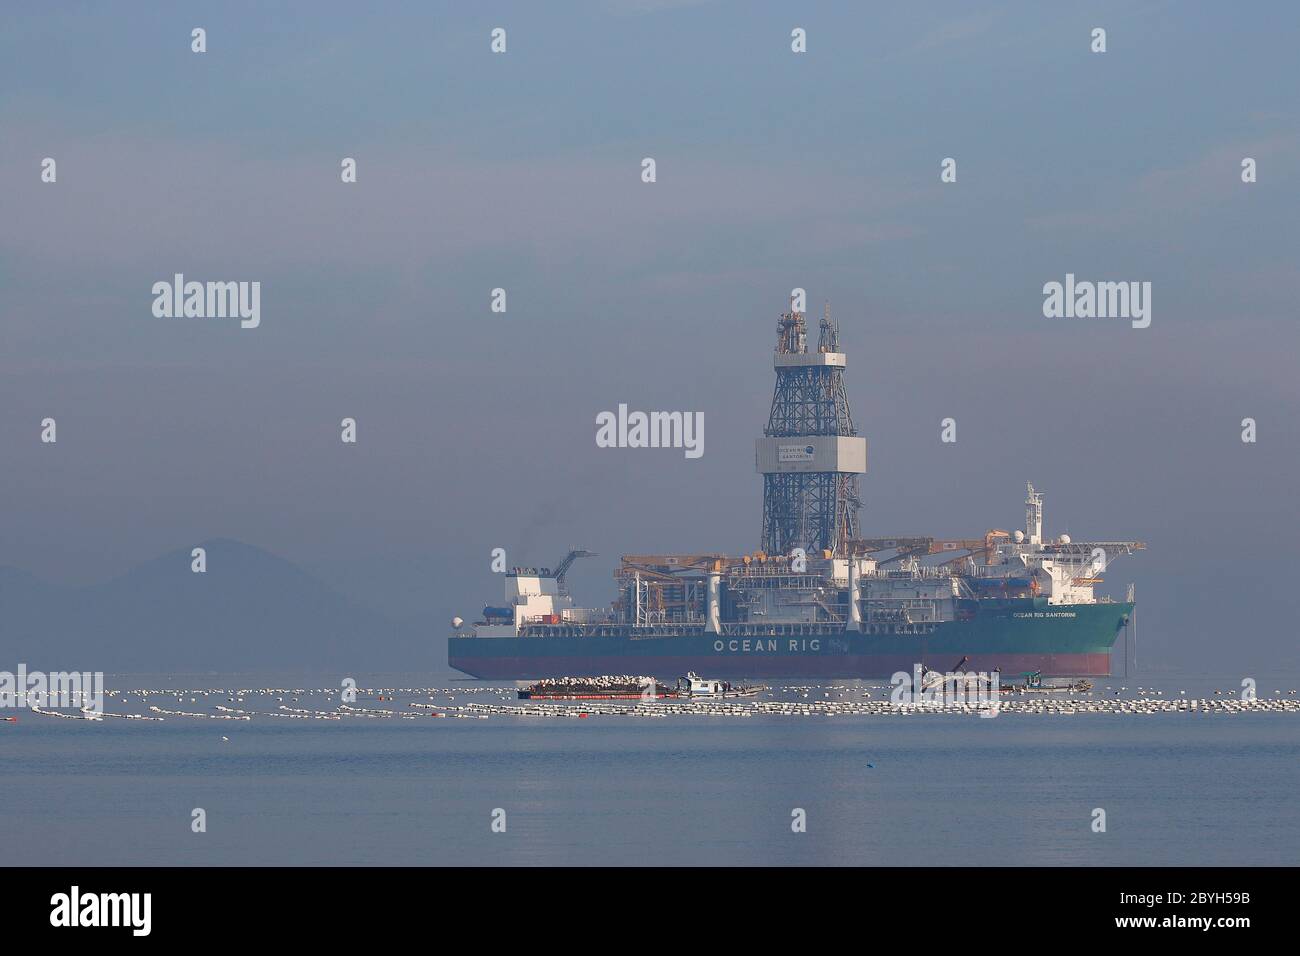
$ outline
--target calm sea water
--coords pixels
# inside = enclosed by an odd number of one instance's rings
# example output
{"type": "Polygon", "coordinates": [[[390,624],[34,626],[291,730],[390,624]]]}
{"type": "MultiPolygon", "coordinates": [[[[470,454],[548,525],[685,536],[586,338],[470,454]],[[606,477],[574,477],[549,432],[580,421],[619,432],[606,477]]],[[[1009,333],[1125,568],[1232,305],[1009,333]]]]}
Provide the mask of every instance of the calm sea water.
{"type": "MultiPolygon", "coordinates": [[[[22,714],[17,724],[0,724],[0,743],[7,779],[0,815],[7,861],[12,864],[124,865],[569,864],[1296,864],[1300,856],[1300,715],[1004,716],[991,720],[953,716],[789,718],[545,719],[280,721],[68,721],[22,714]],[[1107,833],[1091,832],[1092,811],[1099,806],[1107,813],[1107,833]],[[207,833],[191,833],[191,810],[206,810],[207,833]],[[791,809],[806,810],[807,833],[791,831],[791,809]],[[506,833],[491,832],[495,808],[506,810],[506,833]]],[[[109,678],[110,687],[325,687],[323,680],[243,677],[109,678]]],[[[1170,696],[1238,686],[1232,677],[1152,681],[1170,696]]],[[[369,686],[449,686],[425,675],[377,678],[369,686]]],[[[1260,683],[1261,697],[1298,686],[1295,679],[1260,683]]]]}

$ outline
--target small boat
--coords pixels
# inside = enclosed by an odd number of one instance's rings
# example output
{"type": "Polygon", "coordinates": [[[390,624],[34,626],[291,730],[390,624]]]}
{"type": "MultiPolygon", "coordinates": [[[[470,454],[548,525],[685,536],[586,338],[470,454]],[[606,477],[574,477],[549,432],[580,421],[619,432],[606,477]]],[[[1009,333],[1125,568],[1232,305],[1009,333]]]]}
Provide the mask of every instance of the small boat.
{"type": "Polygon", "coordinates": [[[1004,685],[999,688],[1004,693],[1086,693],[1092,690],[1093,685],[1091,681],[1085,679],[1063,682],[1049,680],[1045,682],[1041,671],[1036,672],[1026,672],[1022,675],[1024,683],[1016,685],[1004,685]]]}
{"type": "Polygon", "coordinates": [[[752,697],[767,689],[765,686],[733,686],[729,682],[702,678],[692,671],[683,678],[678,678],[677,691],[678,696],[694,699],[724,699],[752,697]]]}
{"type": "Polygon", "coordinates": [[[950,685],[955,690],[970,692],[986,691],[991,687],[994,676],[1000,674],[996,669],[993,673],[969,672],[962,670],[969,661],[969,656],[963,656],[948,673],[936,671],[922,664],[921,689],[927,692],[945,689],[950,685]]]}

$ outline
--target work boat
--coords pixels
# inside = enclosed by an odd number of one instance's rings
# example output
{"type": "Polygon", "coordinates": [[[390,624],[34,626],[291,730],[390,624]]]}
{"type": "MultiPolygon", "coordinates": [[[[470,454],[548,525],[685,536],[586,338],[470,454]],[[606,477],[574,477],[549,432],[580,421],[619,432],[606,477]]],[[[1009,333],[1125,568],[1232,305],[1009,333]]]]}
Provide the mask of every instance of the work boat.
{"type": "Polygon", "coordinates": [[[720,699],[752,697],[767,688],[760,686],[742,686],[734,687],[728,682],[702,678],[692,670],[683,678],[679,678],[677,685],[678,696],[694,699],[720,699]]]}

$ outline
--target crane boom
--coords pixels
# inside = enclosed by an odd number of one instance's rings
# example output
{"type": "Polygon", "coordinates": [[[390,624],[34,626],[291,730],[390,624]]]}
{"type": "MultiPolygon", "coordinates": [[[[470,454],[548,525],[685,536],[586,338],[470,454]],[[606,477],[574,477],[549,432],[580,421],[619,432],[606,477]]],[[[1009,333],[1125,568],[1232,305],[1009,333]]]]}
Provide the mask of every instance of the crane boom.
{"type": "Polygon", "coordinates": [[[565,575],[569,568],[577,558],[584,557],[596,556],[594,552],[580,549],[573,549],[562,560],[557,567],[555,574],[556,583],[562,583],[565,575]]]}

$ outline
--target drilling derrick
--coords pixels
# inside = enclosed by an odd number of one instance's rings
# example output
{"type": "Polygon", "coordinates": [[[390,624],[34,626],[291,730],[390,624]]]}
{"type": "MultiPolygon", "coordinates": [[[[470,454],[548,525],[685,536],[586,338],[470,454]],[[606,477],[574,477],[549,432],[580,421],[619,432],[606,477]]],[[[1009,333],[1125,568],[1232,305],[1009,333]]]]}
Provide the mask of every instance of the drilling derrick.
{"type": "Polygon", "coordinates": [[[756,467],[764,478],[762,550],[769,554],[788,554],[797,547],[812,555],[824,550],[844,555],[848,540],[858,537],[859,475],[866,472],[866,439],[856,435],[843,381],[846,355],[838,350],[838,327],[831,319],[828,305],[821,321],[817,352],[808,352],[805,313],[794,311],[792,300],[791,311],[780,316],[774,362],[776,381],[769,421],[756,446],[756,467]]]}

